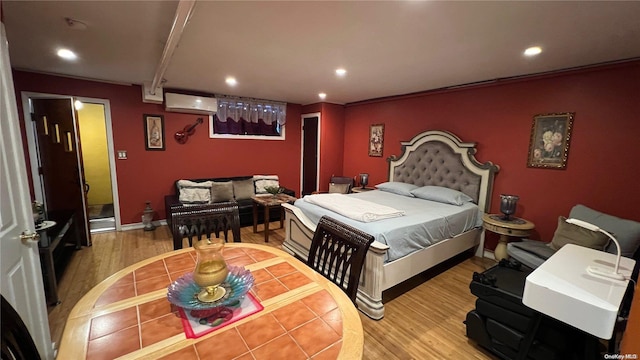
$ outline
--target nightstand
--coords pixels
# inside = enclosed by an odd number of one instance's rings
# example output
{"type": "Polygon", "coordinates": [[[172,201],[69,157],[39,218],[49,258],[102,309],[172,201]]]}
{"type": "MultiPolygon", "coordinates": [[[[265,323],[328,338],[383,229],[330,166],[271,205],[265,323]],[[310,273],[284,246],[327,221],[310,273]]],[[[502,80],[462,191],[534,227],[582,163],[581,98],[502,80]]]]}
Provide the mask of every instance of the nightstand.
{"type": "Polygon", "coordinates": [[[517,237],[521,238],[528,237],[535,226],[533,223],[527,220],[511,216],[509,220],[502,220],[503,215],[499,214],[483,214],[483,226],[485,230],[493,232],[500,235],[499,243],[498,243],[494,252],[495,259],[499,261],[508,257],[507,250],[507,244],[510,237],[517,237]]]}
{"type": "Polygon", "coordinates": [[[355,187],[350,190],[354,193],[366,192],[367,191],[375,190],[375,188],[367,187],[363,188],[361,187],[355,187]]]}

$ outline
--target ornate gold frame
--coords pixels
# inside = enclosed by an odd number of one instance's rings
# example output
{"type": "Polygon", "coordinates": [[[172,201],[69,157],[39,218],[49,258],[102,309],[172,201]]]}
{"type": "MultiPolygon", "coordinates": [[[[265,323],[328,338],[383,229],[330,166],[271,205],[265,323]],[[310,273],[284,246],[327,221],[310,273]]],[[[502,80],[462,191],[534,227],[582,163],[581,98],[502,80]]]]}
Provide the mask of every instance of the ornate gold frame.
{"type": "Polygon", "coordinates": [[[527,166],[531,167],[557,169],[565,169],[567,161],[572,128],[575,113],[566,112],[568,113],[555,113],[535,115],[533,119],[528,155],[527,166]]]}

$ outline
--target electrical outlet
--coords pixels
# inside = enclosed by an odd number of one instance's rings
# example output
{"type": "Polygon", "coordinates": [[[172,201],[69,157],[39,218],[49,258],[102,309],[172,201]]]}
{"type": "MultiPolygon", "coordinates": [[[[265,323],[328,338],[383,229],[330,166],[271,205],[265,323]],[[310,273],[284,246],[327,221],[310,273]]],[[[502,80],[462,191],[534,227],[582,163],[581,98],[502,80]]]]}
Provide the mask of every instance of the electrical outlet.
{"type": "Polygon", "coordinates": [[[127,151],[125,150],[119,150],[117,151],[118,155],[118,159],[127,159],[127,151]]]}

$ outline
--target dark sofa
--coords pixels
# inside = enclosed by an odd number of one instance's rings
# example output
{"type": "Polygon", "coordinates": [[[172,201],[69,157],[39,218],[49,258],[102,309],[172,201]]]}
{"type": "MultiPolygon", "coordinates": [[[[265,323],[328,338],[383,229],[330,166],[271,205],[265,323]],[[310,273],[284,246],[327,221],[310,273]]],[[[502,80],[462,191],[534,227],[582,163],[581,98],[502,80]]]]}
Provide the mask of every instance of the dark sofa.
{"type": "MultiPolygon", "coordinates": [[[[242,199],[233,199],[238,203],[240,222],[241,227],[253,225],[253,202],[251,198],[244,198],[242,199]]],[[[179,191],[178,180],[175,181],[174,188],[174,194],[168,195],[165,196],[165,207],[167,223],[171,228],[171,215],[172,211],[188,206],[179,201],[179,191]]],[[[252,179],[254,176],[238,176],[236,177],[206,178],[198,179],[183,179],[198,183],[209,181],[216,182],[241,181],[252,179]]],[[[281,210],[275,207],[270,210],[269,218],[272,221],[280,220],[281,210]]],[[[264,207],[258,207],[258,223],[264,223],[264,207]]],[[[284,193],[295,197],[295,191],[284,188],[284,193]]],[[[197,205],[201,207],[205,205],[197,205]]]]}

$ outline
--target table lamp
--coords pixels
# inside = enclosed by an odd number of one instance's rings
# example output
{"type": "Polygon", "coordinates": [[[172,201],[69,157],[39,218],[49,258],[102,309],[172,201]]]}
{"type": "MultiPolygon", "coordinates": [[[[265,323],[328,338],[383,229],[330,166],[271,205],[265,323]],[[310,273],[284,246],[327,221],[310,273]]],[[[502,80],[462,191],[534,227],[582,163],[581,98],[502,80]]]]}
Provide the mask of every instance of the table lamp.
{"type": "Polygon", "coordinates": [[[519,196],[513,195],[501,194],[500,196],[501,200],[500,205],[500,210],[503,214],[502,220],[506,221],[510,221],[510,215],[514,214],[516,209],[517,203],[519,199],[519,196]]]}
{"type": "Polygon", "coordinates": [[[369,174],[367,173],[362,173],[358,175],[360,176],[359,177],[360,183],[363,189],[365,188],[368,183],[368,178],[369,174]]]}
{"type": "Polygon", "coordinates": [[[625,277],[619,273],[619,267],[621,255],[620,246],[618,242],[613,235],[595,225],[579,219],[570,218],[566,220],[566,222],[572,224],[594,231],[601,232],[608,236],[614,243],[616,245],[617,253],[615,265],[613,272],[598,266],[588,266],[587,270],[589,273],[617,280],[625,280],[625,277]]]}

